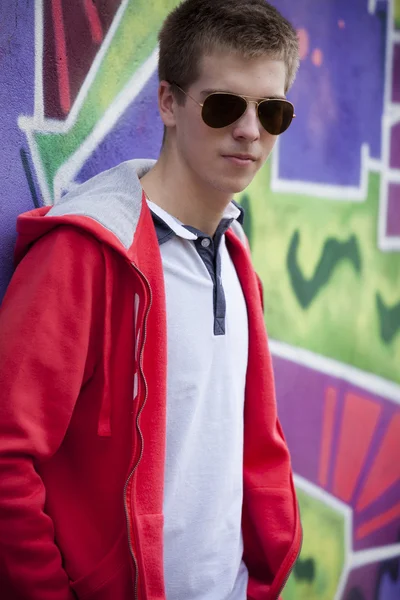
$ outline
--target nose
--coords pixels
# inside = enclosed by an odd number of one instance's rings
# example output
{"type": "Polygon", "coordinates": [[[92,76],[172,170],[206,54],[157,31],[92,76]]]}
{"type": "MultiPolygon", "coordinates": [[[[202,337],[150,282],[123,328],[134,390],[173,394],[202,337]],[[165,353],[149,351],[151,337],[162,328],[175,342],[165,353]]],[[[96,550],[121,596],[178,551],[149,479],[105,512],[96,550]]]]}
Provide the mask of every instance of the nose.
{"type": "Polygon", "coordinates": [[[260,129],[261,125],[258,118],[257,111],[257,104],[253,101],[249,101],[246,111],[238,121],[233,125],[233,135],[235,139],[248,141],[252,142],[258,140],[260,136],[260,129]]]}

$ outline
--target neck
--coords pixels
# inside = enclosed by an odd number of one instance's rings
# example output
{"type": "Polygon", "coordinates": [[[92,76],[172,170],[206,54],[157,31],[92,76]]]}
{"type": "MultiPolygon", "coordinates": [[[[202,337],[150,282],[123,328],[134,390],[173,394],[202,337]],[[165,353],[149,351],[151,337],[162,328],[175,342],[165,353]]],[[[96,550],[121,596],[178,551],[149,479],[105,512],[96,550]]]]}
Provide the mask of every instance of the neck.
{"type": "Polygon", "coordinates": [[[225,193],[217,190],[199,179],[174,151],[164,148],[156,164],[141,180],[142,187],[149,199],[185,224],[196,228],[210,236],[214,235],[226,207],[232,199],[225,193]]]}

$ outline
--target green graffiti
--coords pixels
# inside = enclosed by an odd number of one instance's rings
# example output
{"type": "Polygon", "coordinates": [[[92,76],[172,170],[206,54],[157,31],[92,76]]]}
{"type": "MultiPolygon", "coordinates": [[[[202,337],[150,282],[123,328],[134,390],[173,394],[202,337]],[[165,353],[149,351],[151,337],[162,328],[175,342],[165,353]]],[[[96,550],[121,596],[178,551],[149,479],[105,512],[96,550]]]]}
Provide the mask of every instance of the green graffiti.
{"type": "Polygon", "coordinates": [[[295,565],[293,573],[294,573],[294,576],[299,582],[304,581],[311,583],[314,581],[315,577],[316,570],[315,565],[315,560],[312,558],[302,560],[300,556],[295,565]]]}
{"type": "Polygon", "coordinates": [[[385,344],[390,344],[400,330],[400,302],[391,308],[387,306],[379,293],[376,293],[376,301],[380,324],[380,334],[385,344]]]}
{"type": "Polygon", "coordinates": [[[253,262],[263,283],[265,303],[265,320],[271,338],[339,361],[396,382],[400,383],[400,335],[396,336],[388,346],[379,334],[381,324],[376,304],[376,290],[380,291],[384,298],[397,298],[400,275],[400,252],[383,252],[378,248],[377,227],[380,204],[380,174],[373,172],[369,174],[366,200],[362,202],[347,201],[339,196],[335,199],[280,192],[271,189],[271,170],[268,162],[246,190],[248,210],[251,214],[251,237],[253,262]],[[296,286],[303,291],[293,292],[293,266],[288,268],[288,250],[292,243],[297,264],[302,266],[296,286]],[[334,255],[340,252],[351,253],[341,265],[337,263],[333,272],[334,255]],[[339,246],[334,240],[345,240],[348,245],[339,246]],[[326,280],[329,270],[332,276],[326,280]],[[302,307],[308,303],[307,311],[302,307]]]}
{"type": "Polygon", "coordinates": [[[252,216],[251,212],[249,196],[247,194],[243,194],[241,198],[241,205],[245,212],[245,216],[243,226],[244,230],[249,242],[250,248],[252,247],[252,216]]]}
{"type": "Polygon", "coordinates": [[[353,234],[347,242],[341,242],[332,238],[326,240],[321,257],[313,275],[310,279],[305,278],[298,262],[298,249],[300,242],[300,234],[297,229],[293,235],[290,245],[287,258],[287,265],[293,289],[298,300],[303,308],[307,308],[312,302],[319,292],[329,281],[340,263],[347,260],[353,265],[358,274],[361,270],[361,260],[357,240],[353,234]]]}
{"type": "Polygon", "coordinates": [[[127,6],[109,47],[104,57],[97,73],[91,85],[75,123],[66,134],[57,134],[36,132],[35,136],[49,188],[52,194],[54,176],[58,169],[76,150],[89,135],[114,100],[123,89],[133,75],[148,57],[157,45],[157,33],[166,15],[178,4],[178,0],[154,0],[150,3],[146,0],[131,0],[127,6]]]}
{"type": "Polygon", "coordinates": [[[304,534],[302,550],[299,558],[285,588],[282,595],[285,600],[322,600],[334,598],[340,581],[345,561],[345,528],[344,515],[336,511],[323,502],[308,495],[303,490],[299,489],[297,491],[304,534]],[[325,540],[329,540],[328,545],[325,540]]]}
{"type": "Polygon", "coordinates": [[[394,15],[395,27],[398,29],[400,29],[400,0],[394,0],[394,15]]]}

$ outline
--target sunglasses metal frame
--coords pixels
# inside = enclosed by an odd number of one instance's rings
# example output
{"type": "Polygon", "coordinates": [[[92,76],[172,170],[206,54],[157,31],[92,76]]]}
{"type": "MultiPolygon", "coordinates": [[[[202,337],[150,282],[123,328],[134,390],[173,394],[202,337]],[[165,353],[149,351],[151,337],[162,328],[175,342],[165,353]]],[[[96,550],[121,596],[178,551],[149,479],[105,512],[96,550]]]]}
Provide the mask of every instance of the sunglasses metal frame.
{"type": "MultiPolygon", "coordinates": [[[[200,103],[187,92],[181,88],[178,84],[174,82],[170,82],[170,85],[173,85],[179,89],[180,91],[191,99],[199,106],[203,109],[204,105],[206,101],[210,96],[219,95],[228,95],[244,99],[247,105],[245,110],[240,117],[231,123],[221,128],[231,125],[240,119],[246,112],[249,104],[252,103],[256,104],[258,118],[261,124],[266,131],[268,131],[262,124],[258,111],[260,104],[273,101],[276,102],[282,102],[290,105],[293,109],[293,115],[292,119],[297,117],[294,111],[294,105],[289,101],[285,99],[281,98],[263,98],[259,99],[230,92],[212,92],[206,96],[203,103],[200,103]]],[[[207,126],[212,127],[206,123],[207,126]]]]}

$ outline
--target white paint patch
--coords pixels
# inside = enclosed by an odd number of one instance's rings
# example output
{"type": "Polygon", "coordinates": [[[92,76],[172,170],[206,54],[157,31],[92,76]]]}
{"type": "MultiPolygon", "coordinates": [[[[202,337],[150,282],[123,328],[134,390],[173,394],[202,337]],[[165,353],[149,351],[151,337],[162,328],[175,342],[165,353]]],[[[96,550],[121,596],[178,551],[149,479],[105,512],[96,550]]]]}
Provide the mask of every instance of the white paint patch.
{"type": "Polygon", "coordinates": [[[400,169],[392,169],[388,171],[388,176],[387,178],[389,183],[391,183],[400,184],[400,169]]]}
{"type": "Polygon", "coordinates": [[[35,59],[34,98],[34,115],[39,127],[41,126],[44,120],[44,101],[43,78],[43,61],[44,39],[43,3],[43,0],[36,0],[35,5],[34,23],[35,41],[35,59]]]}
{"type": "Polygon", "coordinates": [[[351,519],[352,513],[351,507],[345,503],[339,500],[334,496],[325,490],[299,475],[294,473],[294,481],[296,486],[308,495],[326,505],[335,511],[340,513],[345,517],[351,519]]]}
{"type": "Polygon", "coordinates": [[[383,164],[381,160],[377,159],[373,159],[372,157],[368,157],[367,165],[367,169],[372,172],[380,173],[383,169],[383,164]]]}
{"type": "Polygon", "coordinates": [[[350,564],[352,569],[362,567],[367,565],[392,559],[400,556],[400,544],[394,544],[381,547],[377,547],[353,553],[350,556],[350,564]]]}
{"type": "Polygon", "coordinates": [[[270,339],[269,344],[272,355],[285,359],[313,370],[345,381],[370,393],[375,394],[381,397],[391,400],[400,405],[400,385],[373,374],[366,372],[344,363],[314,353],[308,350],[302,348],[291,346],[285,343],[270,339]]]}
{"type": "Polygon", "coordinates": [[[347,186],[324,184],[295,180],[288,180],[280,178],[279,173],[279,139],[276,148],[272,157],[271,182],[271,189],[275,192],[290,193],[294,195],[302,195],[310,197],[319,197],[325,200],[333,200],[341,202],[365,202],[368,192],[368,176],[369,150],[368,144],[361,145],[361,176],[359,186],[347,186]]]}

